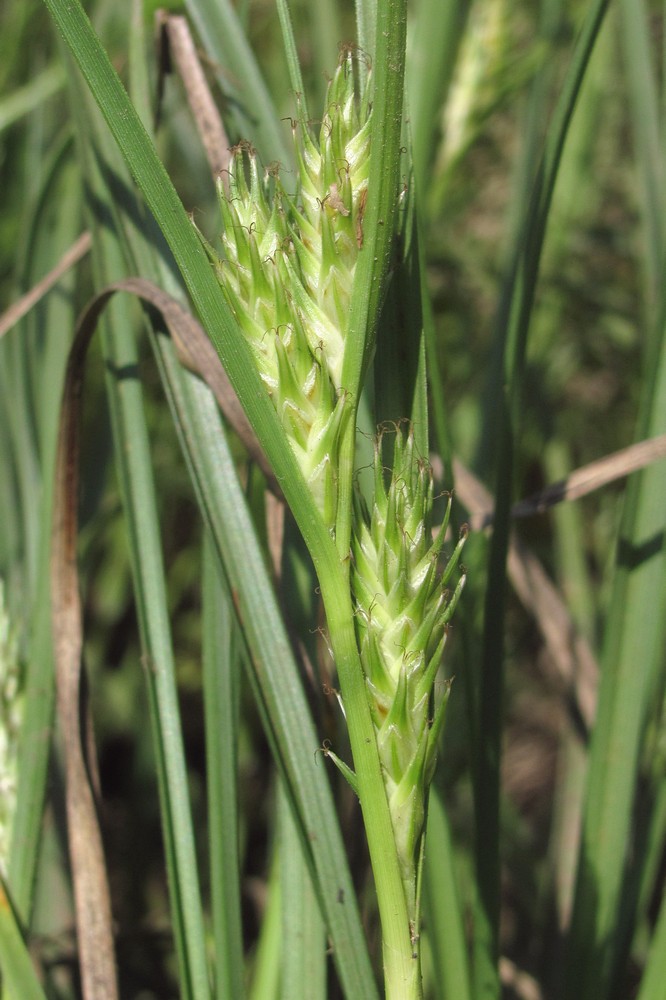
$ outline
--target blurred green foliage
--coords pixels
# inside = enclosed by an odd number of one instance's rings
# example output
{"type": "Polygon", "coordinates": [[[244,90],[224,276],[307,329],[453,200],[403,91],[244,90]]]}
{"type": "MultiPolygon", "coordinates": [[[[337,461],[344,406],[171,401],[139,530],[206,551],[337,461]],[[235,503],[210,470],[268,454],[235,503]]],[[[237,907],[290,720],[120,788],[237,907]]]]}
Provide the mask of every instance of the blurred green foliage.
{"type": "MultiPolygon", "coordinates": [[[[578,103],[553,204],[532,323],[515,490],[521,496],[633,441],[647,379],[650,304],[646,291],[645,239],[639,190],[620,13],[616,9],[606,20],[578,103]]],[[[429,154],[422,224],[436,331],[437,372],[446,405],[452,451],[492,486],[492,427],[497,388],[494,356],[497,306],[513,234],[534,171],[539,147],[586,3],[521,2],[497,6],[502,18],[468,107],[463,140],[453,154],[445,148],[446,103],[439,107],[429,154]]],[[[116,483],[100,360],[95,352],[86,384],[81,546],[88,663],[99,747],[111,880],[117,907],[122,996],[176,996],[157,796],[125,530],[116,483]]],[[[506,752],[503,833],[502,954],[540,980],[547,997],[561,946],[553,886],[556,800],[562,775],[567,709],[543,662],[543,644],[534,622],[513,596],[507,614],[506,752]]],[[[0,131],[0,313],[47,271],[82,227],[81,182],[63,89],[0,131]]],[[[192,798],[201,855],[206,854],[200,616],[201,524],[151,355],[141,347],[140,368],[151,440],[192,798]]],[[[40,423],[47,341],[41,307],[0,342],[0,573],[24,656],[29,645],[40,529],[27,523],[29,496],[38,520],[45,432],[40,423]],[[25,422],[33,466],[29,475],[19,462],[21,439],[12,429],[11,411],[25,422]]],[[[554,513],[530,520],[519,531],[567,596],[577,625],[597,649],[606,628],[623,486],[582,500],[565,526],[554,513]]],[[[438,783],[446,797],[459,869],[459,892],[467,914],[473,892],[468,844],[474,834],[469,773],[469,675],[478,659],[487,543],[473,536],[464,550],[469,582],[453,634],[450,673],[455,675],[438,783]]],[[[250,956],[258,940],[274,827],[274,777],[255,705],[243,692],[239,754],[244,931],[250,956]]],[[[52,997],[73,997],[71,915],[63,883],[65,847],[57,801],[62,777],[54,758],[33,928],[52,997]]],[[[63,56],[42,3],[26,0],[0,7],[0,105],[63,56]]],[[[213,191],[178,80],[168,77],[158,144],[185,203],[209,234],[216,228],[213,191]]],[[[291,8],[310,106],[320,107],[326,72],[334,68],[337,43],[355,36],[352,4],[331,5],[337,37],[320,31],[316,5],[300,0],[291,8]]],[[[294,106],[273,2],[239,3],[239,13],[281,117],[293,115],[294,106]]],[[[126,76],[127,5],[100,0],[89,7],[120,74],[126,76]]],[[[632,996],[657,895],[643,909],[633,955],[615,996],[632,996]]],[[[92,292],[85,262],[74,285],[60,286],[73,316],[92,292]]],[[[344,815],[356,875],[363,888],[365,857],[357,842],[358,816],[344,815]]],[[[310,592],[310,608],[294,610],[314,631],[321,623],[310,592]]],[[[664,27],[663,10],[654,4],[654,59],[664,27]]],[[[337,734],[327,705],[319,715],[323,734],[337,734]]],[[[494,6],[493,0],[476,0],[474,15],[494,6]]],[[[292,547],[295,573],[310,580],[292,547]]],[[[463,83],[459,64],[449,94],[463,83]]],[[[64,346],[70,329],[54,331],[64,346]]],[[[436,974],[431,971],[429,987],[437,997],[436,974]]],[[[149,33],[153,5],[145,5],[149,33]]]]}

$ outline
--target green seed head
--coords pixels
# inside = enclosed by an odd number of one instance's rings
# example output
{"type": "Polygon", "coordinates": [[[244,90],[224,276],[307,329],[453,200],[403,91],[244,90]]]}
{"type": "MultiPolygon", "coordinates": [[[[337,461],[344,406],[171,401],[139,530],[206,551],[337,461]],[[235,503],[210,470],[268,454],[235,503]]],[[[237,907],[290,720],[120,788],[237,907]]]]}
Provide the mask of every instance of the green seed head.
{"type": "Polygon", "coordinates": [[[442,109],[441,124],[442,139],[436,158],[434,173],[439,176],[451,169],[478,135],[479,129],[497,103],[497,94],[506,91],[510,74],[513,80],[520,71],[516,65],[515,52],[510,53],[511,25],[511,6],[504,0],[487,0],[482,4],[476,4],[470,12],[469,30],[465,32],[459,51],[447,99],[442,109]]]}
{"type": "Polygon", "coordinates": [[[440,569],[440,556],[452,504],[449,498],[445,521],[434,539],[432,531],[433,482],[431,468],[416,452],[413,433],[396,433],[392,471],[386,483],[381,438],[376,444],[374,501],[370,512],[358,498],[353,541],[352,587],[355,601],[357,635],[399,854],[406,878],[412,870],[423,821],[425,796],[434,766],[436,737],[443,718],[444,704],[434,705],[434,687],[450,620],[464,582],[464,574],[451,594],[444,588],[456,565],[465,538],[463,534],[446,566],[440,569]]]}
{"type": "Polygon", "coordinates": [[[337,503],[338,451],[347,409],[341,377],[354,270],[360,246],[367,187],[370,136],[369,69],[346,50],[329,85],[324,114],[316,140],[304,121],[293,121],[297,178],[295,191],[289,193],[276,167],[261,170],[256,152],[245,142],[233,148],[226,191],[220,179],[218,188],[223,227],[223,258],[208,247],[225,297],[251,347],[259,370],[316,502],[330,526],[334,523],[337,503]]]}

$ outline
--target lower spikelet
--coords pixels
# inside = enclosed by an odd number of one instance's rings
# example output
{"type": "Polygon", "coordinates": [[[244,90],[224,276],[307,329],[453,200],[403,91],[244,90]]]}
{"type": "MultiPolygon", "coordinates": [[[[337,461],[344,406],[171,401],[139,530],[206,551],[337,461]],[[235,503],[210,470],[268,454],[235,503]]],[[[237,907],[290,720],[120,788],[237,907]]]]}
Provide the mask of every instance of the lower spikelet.
{"type": "Polygon", "coordinates": [[[357,636],[401,866],[406,885],[413,886],[417,850],[423,826],[426,792],[434,770],[437,740],[444,714],[448,689],[435,705],[435,684],[450,621],[466,578],[463,571],[452,592],[446,589],[458,562],[466,534],[465,528],[444,568],[440,568],[440,557],[449,521],[451,502],[449,498],[444,522],[433,539],[432,527],[433,481],[431,466],[416,454],[413,433],[398,430],[394,444],[393,467],[387,483],[383,465],[381,437],[376,443],[374,466],[374,500],[370,511],[358,497],[352,549],[352,588],[355,605],[357,636]]]}

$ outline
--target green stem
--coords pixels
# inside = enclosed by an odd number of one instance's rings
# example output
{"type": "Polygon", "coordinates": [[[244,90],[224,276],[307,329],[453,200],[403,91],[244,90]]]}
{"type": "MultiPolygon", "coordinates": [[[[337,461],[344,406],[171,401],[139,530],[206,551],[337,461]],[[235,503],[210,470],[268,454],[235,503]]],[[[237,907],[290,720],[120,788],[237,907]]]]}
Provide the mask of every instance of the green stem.
{"type": "Polygon", "coordinates": [[[349,404],[353,411],[340,452],[338,514],[336,526],[336,543],[342,559],[349,550],[352,509],[351,498],[354,461],[356,415],[364,377],[375,346],[377,328],[389,273],[392,267],[400,181],[401,137],[406,37],[406,0],[380,0],[377,11],[376,46],[373,63],[373,99],[371,153],[367,205],[360,234],[361,246],[355,271],[341,384],[349,396],[349,404]]]}
{"type": "Polygon", "coordinates": [[[382,931],[386,1000],[418,1000],[422,997],[420,968],[412,941],[412,932],[374,731],[366,694],[365,681],[357,647],[350,594],[347,563],[342,561],[336,573],[322,574],[320,578],[330,637],[343,696],[346,718],[358,784],[358,790],[376,888],[382,931]]]}
{"type": "Polygon", "coordinates": [[[356,639],[349,576],[349,550],[352,521],[352,496],[357,408],[364,375],[374,348],[377,324],[392,260],[398,197],[406,31],[406,0],[381,0],[377,9],[373,104],[372,146],[367,203],[359,258],[356,266],[342,376],[342,385],[349,394],[349,405],[352,411],[340,452],[338,514],[336,527],[337,565],[317,565],[332,646],[341,687],[382,926],[385,991],[388,1000],[419,1000],[422,995],[420,967],[403,881],[356,639]]]}

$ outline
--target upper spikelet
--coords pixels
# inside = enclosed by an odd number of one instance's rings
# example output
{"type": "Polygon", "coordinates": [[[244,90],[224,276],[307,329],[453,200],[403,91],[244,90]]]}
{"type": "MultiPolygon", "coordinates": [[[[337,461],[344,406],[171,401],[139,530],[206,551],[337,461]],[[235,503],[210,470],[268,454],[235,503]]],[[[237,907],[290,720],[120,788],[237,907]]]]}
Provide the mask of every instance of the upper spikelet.
{"type": "Polygon", "coordinates": [[[209,248],[224,295],[251,347],[259,371],[316,502],[329,526],[334,524],[337,505],[338,451],[347,411],[341,378],[354,270],[362,238],[363,214],[366,200],[370,142],[369,69],[347,49],[328,88],[325,112],[316,139],[304,121],[293,121],[297,178],[295,192],[289,193],[276,166],[262,170],[255,150],[245,142],[233,148],[227,177],[217,183],[223,226],[223,257],[209,248]]]}

